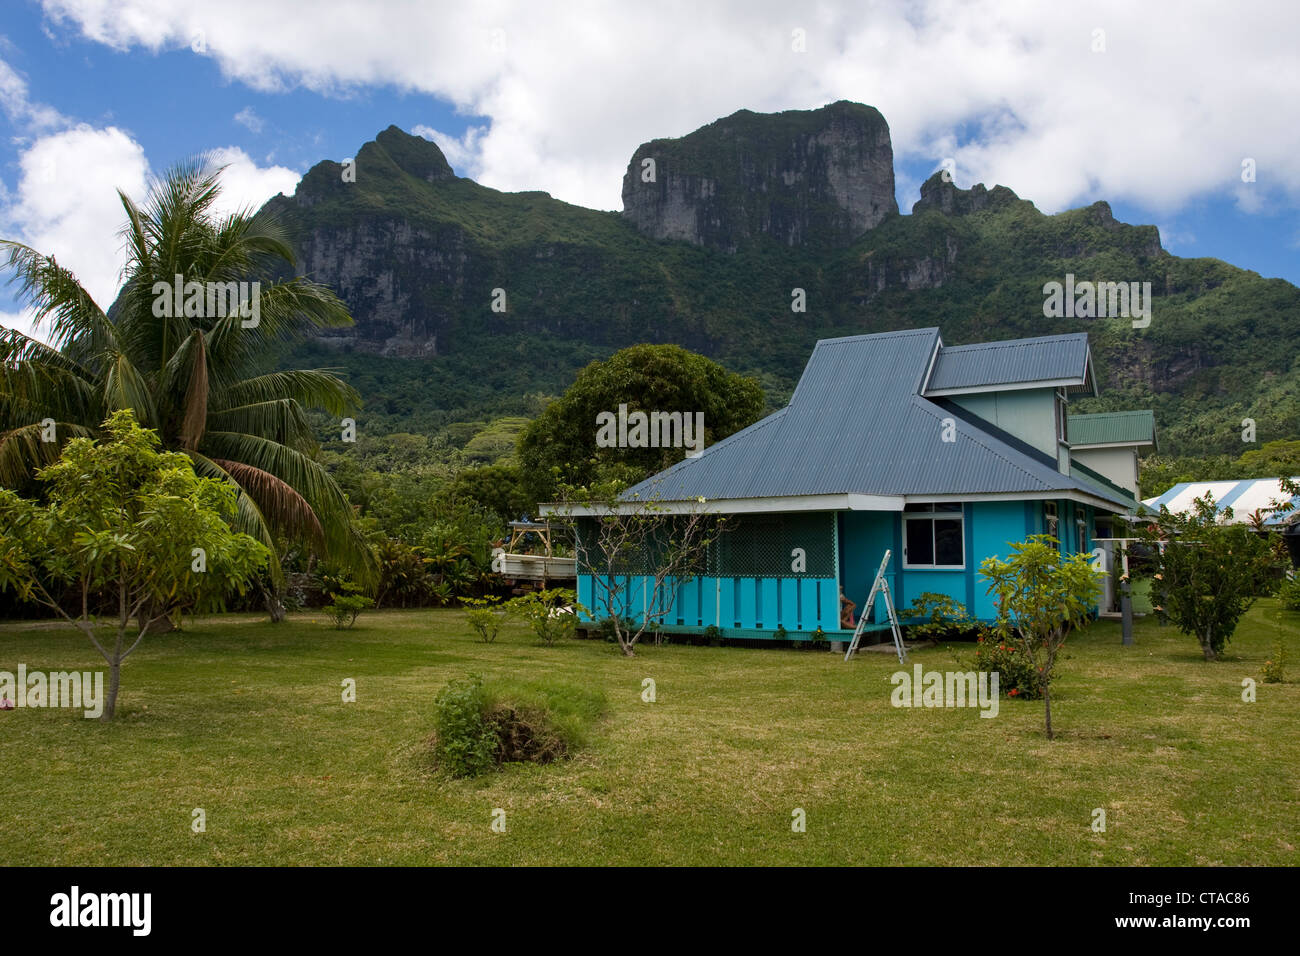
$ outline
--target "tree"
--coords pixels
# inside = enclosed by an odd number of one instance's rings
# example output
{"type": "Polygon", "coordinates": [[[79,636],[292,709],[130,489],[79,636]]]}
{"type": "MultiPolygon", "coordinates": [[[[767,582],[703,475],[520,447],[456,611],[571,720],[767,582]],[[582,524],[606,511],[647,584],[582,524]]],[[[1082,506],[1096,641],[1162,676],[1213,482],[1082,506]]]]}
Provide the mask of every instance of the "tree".
{"type": "Polygon", "coordinates": [[[60,459],[37,473],[48,494],[48,505],[40,505],[0,488],[0,590],[13,588],[21,598],[45,605],[83,633],[109,664],[110,674],[103,720],[113,719],[123,661],[140,645],[155,618],[189,610],[216,608],[231,589],[241,591],[266,565],[270,551],[250,535],[233,531],[228,523],[237,517],[236,492],[227,482],[196,476],[191,460],[184,454],[157,451],[158,436],[136,424],[130,410],[119,410],[103,423],[104,441],[76,437],[66,444],[60,459]],[[107,648],[94,633],[99,624],[91,609],[102,592],[116,608],[113,640],[107,648]],[[67,586],[77,597],[77,613],[71,615],[55,596],[59,585],[67,586]],[[138,621],[134,636],[127,636],[132,620],[138,621]]]}
{"type": "Polygon", "coordinates": [[[481,505],[506,523],[534,510],[535,501],[531,501],[525,489],[519,467],[513,464],[496,464],[464,469],[460,472],[449,486],[445,496],[451,499],[465,499],[481,505]]]}
{"type": "Polygon", "coordinates": [[[1236,461],[1240,477],[1291,477],[1300,475],[1300,440],[1276,440],[1264,444],[1258,448],[1249,450],[1240,455],[1236,461]]]}
{"type": "Polygon", "coordinates": [[[593,613],[611,620],[616,639],[625,657],[635,657],[634,646],[652,625],[657,625],[673,611],[680,585],[691,580],[704,569],[709,549],[725,528],[725,519],[706,510],[704,498],[696,499],[685,512],[675,512],[659,501],[622,497],[617,483],[591,488],[565,489],[565,499],[559,508],[562,515],[582,511],[575,530],[575,551],[579,573],[590,573],[593,583],[593,613]],[[644,601],[639,618],[628,617],[635,601],[644,601]]]}
{"type": "Polygon", "coordinates": [[[690,435],[700,448],[730,435],[756,421],[766,409],[762,389],[754,379],[734,374],[708,359],[674,345],[639,345],[620,350],[604,362],[593,362],[579,373],[573,385],[524,430],[519,440],[518,457],[533,501],[549,500],[561,484],[585,486],[618,478],[632,484],[683,459],[689,449],[682,447],[635,447],[630,441],[621,447],[605,447],[598,440],[598,415],[617,416],[622,405],[628,413],[681,413],[695,423],[697,413],[703,415],[704,436],[690,435]]]}
{"type": "MultiPolygon", "coordinates": [[[[272,216],[244,211],[219,216],[220,170],[199,159],[179,164],[153,185],[143,207],[118,191],[125,213],[126,277],[112,309],[105,313],[70,272],[53,259],[17,242],[0,240],[11,277],[51,337],[51,346],[11,329],[0,330],[0,485],[17,489],[29,482],[35,469],[54,460],[64,440],[99,435],[99,424],[117,410],[132,409],[137,421],[156,432],[164,448],[186,454],[198,475],[222,481],[236,491],[236,526],[276,552],[278,539],[311,545],[353,565],[362,577],[373,574],[371,553],[356,528],[347,498],[315,458],[317,447],[304,410],[313,407],[340,416],[360,403],[357,393],[326,369],[257,373],[276,346],[319,330],[352,324],[346,307],[330,290],[303,277],[273,278],[295,263],[284,229],[272,216]],[[56,441],[43,441],[51,424],[56,441]]],[[[279,560],[271,562],[272,579],[281,583],[279,560]]],[[[274,617],[283,616],[277,602],[269,602],[274,617]]]]}
{"type": "Polygon", "coordinates": [[[1102,588],[1100,575],[1091,568],[1089,554],[1062,555],[1055,537],[1040,534],[1010,545],[1013,556],[1005,562],[994,555],[981,563],[981,575],[989,581],[988,593],[995,594],[999,615],[995,629],[1002,641],[1016,646],[1042,676],[1046,734],[1048,740],[1053,738],[1050,688],[1057,656],[1069,633],[1086,625],[1102,588]]]}
{"type": "MultiPolygon", "coordinates": [[[[1270,594],[1276,586],[1273,571],[1278,559],[1269,537],[1252,531],[1242,524],[1219,524],[1220,512],[1210,494],[1194,500],[1192,509],[1185,513],[1172,513],[1162,506],[1159,517],[1138,534],[1152,550],[1152,599],[1159,612],[1183,632],[1196,637],[1208,662],[1219,658],[1240,620],[1258,596],[1270,594]]],[[[1230,521],[1232,508],[1224,508],[1220,514],[1230,521]]]]}

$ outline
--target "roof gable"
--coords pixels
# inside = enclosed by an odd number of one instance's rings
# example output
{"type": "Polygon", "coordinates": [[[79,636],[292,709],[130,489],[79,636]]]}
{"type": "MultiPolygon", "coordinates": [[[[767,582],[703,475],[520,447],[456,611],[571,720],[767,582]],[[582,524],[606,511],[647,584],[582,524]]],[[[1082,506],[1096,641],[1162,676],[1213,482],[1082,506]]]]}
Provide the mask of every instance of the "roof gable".
{"type": "Polygon", "coordinates": [[[1086,332],[941,348],[923,393],[928,397],[976,392],[1048,387],[1063,387],[1072,392],[1096,393],[1090,352],[1086,332]]]}
{"type": "Polygon", "coordinates": [[[1090,446],[1121,445],[1157,445],[1154,415],[1152,410],[1131,410],[1068,416],[1067,431],[1069,444],[1076,448],[1090,446]]]}

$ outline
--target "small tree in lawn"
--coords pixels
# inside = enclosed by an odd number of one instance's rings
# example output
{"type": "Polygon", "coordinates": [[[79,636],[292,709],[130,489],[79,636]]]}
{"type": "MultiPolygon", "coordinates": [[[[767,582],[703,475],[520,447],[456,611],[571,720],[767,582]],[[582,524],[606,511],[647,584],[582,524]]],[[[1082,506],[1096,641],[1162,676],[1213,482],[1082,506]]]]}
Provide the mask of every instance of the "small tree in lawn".
{"type": "Polygon", "coordinates": [[[1053,739],[1050,686],[1057,656],[1069,633],[1089,623],[1091,609],[1101,593],[1101,577],[1091,568],[1089,554],[1061,555],[1055,537],[1040,534],[1010,545],[1013,556],[1005,562],[994,555],[981,563],[981,575],[989,581],[988,593],[995,594],[999,613],[996,630],[1002,642],[1014,644],[1041,674],[1047,739],[1053,739]]]}
{"type": "Polygon", "coordinates": [[[723,530],[725,519],[707,512],[705,498],[692,500],[685,511],[673,510],[656,500],[621,496],[619,481],[588,488],[568,489],[562,509],[571,514],[576,503],[592,514],[588,525],[575,533],[575,552],[579,567],[590,570],[593,582],[593,611],[610,619],[618,644],[626,657],[635,657],[634,647],[646,631],[672,613],[681,584],[690,581],[703,568],[709,547],[723,530]],[[629,617],[633,600],[644,600],[644,610],[636,620],[629,617]]]}
{"type": "Polygon", "coordinates": [[[1166,618],[1185,633],[1197,637],[1206,661],[1217,660],[1242,617],[1259,596],[1270,594],[1277,585],[1272,573],[1279,559],[1269,539],[1240,524],[1220,524],[1219,514],[1230,521],[1233,509],[1218,510],[1211,495],[1196,499],[1188,513],[1172,513],[1162,506],[1159,517],[1139,533],[1141,538],[1153,549],[1152,601],[1166,618]]]}
{"type": "Polygon", "coordinates": [[[60,459],[37,473],[47,489],[49,505],[41,505],[0,489],[0,589],[12,588],[22,597],[50,608],[87,637],[108,663],[111,671],[102,720],[113,719],[122,665],[160,618],[185,611],[216,609],[231,589],[242,590],[266,565],[270,551],[253,537],[232,531],[227,522],[235,518],[237,490],[222,481],[196,476],[189,457],[181,453],[159,453],[155,432],[138,427],[130,410],[116,411],[104,424],[105,441],[75,438],[67,443],[60,459]],[[100,623],[91,611],[103,595],[115,606],[112,639],[102,644],[95,632],[100,623]],[[76,597],[76,614],[70,614],[56,597],[63,585],[76,597]],[[127,634],[134,620],[135,634],[127,634]]]}

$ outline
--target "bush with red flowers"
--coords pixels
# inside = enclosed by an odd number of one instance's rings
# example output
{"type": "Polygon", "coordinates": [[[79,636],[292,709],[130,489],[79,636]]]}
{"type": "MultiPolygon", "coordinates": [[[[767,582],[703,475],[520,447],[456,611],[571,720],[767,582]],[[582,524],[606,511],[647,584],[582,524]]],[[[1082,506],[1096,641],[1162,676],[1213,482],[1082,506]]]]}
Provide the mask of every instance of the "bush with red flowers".
{"type": "Polygon", "coordinates": [[[1030,657],[1015,644],[1002,641],[992,630],[988,630],[978,639],[975,650],[974,666],[977,671],[999,672],[999,687],[1001,694],[1018,699],[1041,699],[1046,682],[1030,657]]]}

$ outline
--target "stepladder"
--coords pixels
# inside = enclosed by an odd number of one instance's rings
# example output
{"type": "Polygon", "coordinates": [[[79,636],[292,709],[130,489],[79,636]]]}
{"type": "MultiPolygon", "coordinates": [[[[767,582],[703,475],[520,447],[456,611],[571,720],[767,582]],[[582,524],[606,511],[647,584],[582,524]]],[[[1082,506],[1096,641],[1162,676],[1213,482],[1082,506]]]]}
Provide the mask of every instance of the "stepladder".
{"type": "Polygon", "coordinates": [[[900,664],[906,661],[906,651],[902,639],[900,627],[889,586],[885,574],[893,552],[887,548],[872,585],[868,598],[859,618],[851,641],[844,659],[847,662],[857,650],[867,626],[871,622],[876,596],[880,595],[886,609],[895,648],[900,664]]]}

